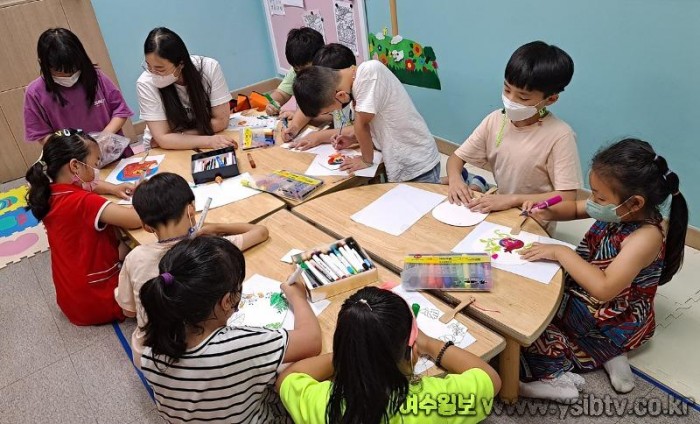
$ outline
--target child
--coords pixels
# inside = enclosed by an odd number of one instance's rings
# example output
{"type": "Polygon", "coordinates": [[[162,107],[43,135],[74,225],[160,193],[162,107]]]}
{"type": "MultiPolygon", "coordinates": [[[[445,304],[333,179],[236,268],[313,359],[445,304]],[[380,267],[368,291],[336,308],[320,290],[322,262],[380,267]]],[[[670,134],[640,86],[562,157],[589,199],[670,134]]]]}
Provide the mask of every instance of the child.
{"type": "Polygon", "coordinates": [[[433,422],[456,423],[472,423],[480,421],[489,414],[493,398],[500,388],[500,378],[492,367],[476,356],[451,344],[430,337],[418,330],[413,313],[406,302],[393,292],[374,287],[366,287],[356,292],[345,301],[339,313],[333,343],[333,353],[300,361],[285,369],[276,382],[282,401],[295,422],[318,424],[357,423],[422,423],[433,422]],[[442,395],[455,396],[472,406],[469,415],[440,416],[435,409],[427,411],[417,406],[427,399],[435,401],[442,395]],[[416,380],[412,370],[420,355],[429,355],[450,374],[443,378],[426,377],[416,380]]]}
{"type": "Polygon", "coordinates": [[[317,66],[313,66],[299,73],[294,84],[294,92],[298,105],[305,115],[315,117],[341,109],[354,102],[355,113],[354,136],[339,136],[334,143],[334,147],[339,150],[347,148],[359,142],[361,156],[346,159],[340,169],[351,172],[372,166],[374,146],[382,152],[389,182],[402,182],[409,181],[438,183],[440,170],[439,155],[435,141],[423,119],[416,109],[402,84],[390,70],[377,60],[369,60],[355,67],[338,70],[317,66]]]}
{"type": "Polygon", "coordinates": [[[144,44],[145,63],[141,66],[145,69],[137,81],[137,91],[141,119],[147,122],[147,130],[143,137],[149,141],[153,140],[159,146],[165,149],[223,148],[234,145],[234,141],[222,134],[215,134],[227,128],[230,114],[229,103],[231,96],[222,70],[217,60],[207,57],[190,55],[184,42],[177,34],[167,28],[161,27],[151,30],[144,44]]]}
{"type": "MultiPolygon", "coordinates": [[[[340,135],[346,135],[351,137],[354,134],[352,126],[354,122],[354,111],[351,103],[342,110],[334,110],[332,114],[333,124],[334,129],[322,130],[314,132],[303,138],[298,139],[293,142],[291,147],[301,150],[306,150],[325,143],[331,143],[340,135]]],[[[350,48],[338,43],[331,43],[321,48],[314,57],[313,61],[313,65],[326,67],[338,70],[349,68],[356,65],[356,57],[350,48]]]]}
{"type": "Polygon", "coordinates": [[[572,79],[574,66],[571,56],[557,47],[538,40],[521,46],[513,53],[506,67],[504,86],[502,95],[504,107],[489,114],[462,145],[448,159],[447,168],[450,202],[467,205],[471,210],[486,213],[520,206],[526,201],[542,201],[558,194],[567,200],[574,200],[582,179],[574,132],[567,124],[553,115],[547,108],[556,102],[562,92],[572,79]],[[472,177],[466,183],[462,175],[465,162],[492,171],[498,186],[498,194],[473,198],[468,184],[480,184],[472,177]]]}
{"type": "Polygon", "coordinates": [[[159,414],[168,422],[187,422],[196,421],[273,423],[285,420],[286,416],[277,396],[272,389],[280,364],[317,355],[321,349],[321,336],[319,324],[309,304],[302,284],[282,284],[281,288],[294,312],[295,326],[293,331],[228,326],[227,321],[238,308],[245,272],[244,257],[238,248],[225,239],[211,235],[181,240],[164,255],[159,264],[159,275],[145,283],[139,292],[148,320],[145,326],[145,349],[141,360],[143,373],[154,391],[159,414]]]}
{"type": "Polygon", "coordinates": [[[52,272],[58,305],[69,320],[76,325],[95,325],[123,319],[122,311],[112,296],[117,284],[121,258],[118,241],[114,226],[129,228],[137,228],[141,225],[137,215],[132,209],[113,204],[99,195],[83,189],[82,185],[92,183],[100,177],[96,166],[100,158],[98,145],[90,136],[81,131],[63,130],[49,137],[44,146],[39,160],[27,170],[26,179],[30,186],[27,198],[28,207],[37,219],[44,222],[51,252],[52,272]]]}
{"type": "Polygon", "coordinates": [[[687,205],[679,189],[679,177],[668,168],[666,160],[657,154],[648,143],[634,139],[626,139],[600,151],[594,156],[589,177],[592,195],[587,201],[565,202],[548,210],[531,210],[532,201],[523,206],[536,218],[551,220],[569,220],[589,217],[597,219],[580,244],[576,252],[564,246],[536,244],[522,255],[523,259],[558,261],[567,274],[564,298],[555,318],[536,342],[524,350],[521,394],[530,397],[569,401],[578,398],[578,388],[584,380],[571,372],[587,372],[603,367],[609,375],[613,386],[618,392],[627,393],[633,389],[635,383],[625,354],[643,345],[653,334],[655,326],[653,304],[657,286],[667,283],[679,269],[682,262],[688,219],[687,205]],[[660,207],[671,196],[668,230],[664,235],[660,207]]]}
{"type": "MultiPolygon", "coordinates": [[[[142,351],[146,318],[138,294],[143,284],[158,275],[158,263],[166,251],[178,241],[188,237],[196,224],[195,220],[194,194],[185,179],[174,173],[159,173],[138,186],[133,197],[133,205],[141,220],[146,231],[154,233],[158,239],[157,243],[137,246],[126,256],[119,278],[119,284],[115,292],[116,301],[122,308],[125,316],[136,317],[138,326],[133,333],[131,345],[134,363],[137,367],[141,366],[140,360],[142,351]]],[[[227,239],[240,249],[245,250],[268,239],[267,227],[245,223],[233,224],[205,224],[198,234],[231,234],[227,239]]]]}
{"type": "MultiPolygon", "coordinates": [[[[91,60],[77,36],[69,30],[62,28],[53,28],[43,32],[38,41],[37,50],[41,76],[29,84],[25,92],[24,107],[25,141],[44,143],[56,130],[64,128],[81,128],[86,132],[103,132],[121,134],[122,127],[129,117],[133,115],[118,88],[91,60]]],[[[131,196],[133,185],[129,184],[115,185],[101,181],[95,186],[95,191],[100,194],[108,194],[127,199],[131,196]]]]}

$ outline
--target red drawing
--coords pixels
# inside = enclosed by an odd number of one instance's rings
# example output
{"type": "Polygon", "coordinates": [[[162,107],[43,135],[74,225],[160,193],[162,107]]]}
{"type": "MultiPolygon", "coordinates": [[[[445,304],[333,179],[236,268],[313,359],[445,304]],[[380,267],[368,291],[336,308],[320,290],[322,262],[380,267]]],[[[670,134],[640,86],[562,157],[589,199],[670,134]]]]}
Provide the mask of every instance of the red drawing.
{"type": "Polygon", "coordinates": [[[341,165],[346,157],[342,154],[337,152],[328,156],[328,164],[331,165],[341,165]]]}
{"type": "Polygon", "coordinates": [[[504,238],[499,241],[499,244],[504,248],[506,253],[511,253],[512,251],[520,249],[524,247],[524,242],[518,239],[515,239],[511,237],[507,237],[509,238],[504,238]]]}
{"type": "Polygon", "coordinates": [[[142,163],[131,163],[126,165],[123,170],[123,176],[125,180],[130,180],[139,178],[143,172],[149,173],[152,167],[156,167],[159,163],[156,161],[146,161],[142,163]]]}

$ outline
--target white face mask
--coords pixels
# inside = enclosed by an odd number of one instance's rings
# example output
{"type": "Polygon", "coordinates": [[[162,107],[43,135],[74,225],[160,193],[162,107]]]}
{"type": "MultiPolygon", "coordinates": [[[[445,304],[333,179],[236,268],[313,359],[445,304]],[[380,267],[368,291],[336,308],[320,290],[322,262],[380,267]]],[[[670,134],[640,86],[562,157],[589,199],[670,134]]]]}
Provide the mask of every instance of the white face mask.
{"type": "Polygon", "coordinates": [[[158,75],[152,74],[151,76],[153,84],[158,88],[164,88],[176,82],[178,78],[174,76],[174,72],[168,75],[158,75]]]}
{"type": "Polygon", "coordinates": [[[502,93],[502,99],[506,113],[509,119],[514,122],[522,121],[530,118],[540,113],[537,105],[532,106],[528,106],[517,103],[510,100],[502,93]]]}
{"type": "Polygon", "coordinates": [[[64,87],[70,88],[71,87],[77,83],[80,77],[81,73],[81,71],[77,71],[77,72],[68,77],[51,76],[54,81],[54,82],[64,87]]]}

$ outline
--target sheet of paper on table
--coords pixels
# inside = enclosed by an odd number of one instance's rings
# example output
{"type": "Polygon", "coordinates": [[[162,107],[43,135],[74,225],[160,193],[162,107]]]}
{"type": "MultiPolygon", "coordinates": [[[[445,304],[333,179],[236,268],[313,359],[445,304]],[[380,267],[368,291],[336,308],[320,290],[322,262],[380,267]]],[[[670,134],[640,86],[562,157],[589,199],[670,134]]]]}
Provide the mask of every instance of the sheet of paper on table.
{"type": "Polygon", "coordinates": [[[548,285],[561,266],[557,263],[544,261],[530,262],[520,259],[520,251],[537,242],[547,244],[561,244],[575,250],[573,245],[550,238],[522,231],[517,235],[511,235],[508,227],[484,221],[478,225],[461,241],[451,250],[456,253],[466,253],[487,252],[491,257],[491,263],[493,267],[513,273],[548,285]]]}
{"type": "MultiPolygon", "coordinates": [[[[457,346],[464,349],[475,342],[476,340],[468,331],[467,327],[458,321],[454,319],[445,324],[438,320],[444,313],[419,292],[409,292],[403,289],[402,285],[398,285],[391,290],[402,297],[410,305],[416,303],[420,305],[420,309],[417,319],[417,323],[420,330],[424,333],[429,336],[446,342],[450,340],[457,346]]],[[[424,372],[435,365],[432,361],[425,357],[421,357],[417,362],[414,369],[415,374],[420,374],[424,372]]]]}
{"type": "Polygon", "coordinates": [[[420,189],[407,185],[399,184],[363,209],[351,216],[351,220],[398,237],[407,230],[447,197],[430,191],[420,189]]]}
{"type": "Polygon", "coordinates": [[[238,326],[261,327],[271,329],[278,329],[282,328],[283,323],[289,312],[289,308],[287,302],[282,293],[280,286],[281,282],[256,274],[243,283],[242,292],[242,296],[238,311],[232,315],[227,322],[229,326],[238,326]]]}
{"type": "Polygon", "coordinates": [[[195,207],[198,212],[203,210],[205,204],[208,197],[212,197],[212,201],[210,208],[217,208],[255,195],[260,193],[259,191],[242,185],[241,181],[250,179],[250,173],[244,173],[235,177],[224,179],[221,184],[214,182],[198,185],[193,188],[195,196],[195,207]]]}
{"type": "MultiPolygon", "coordinates": [[[[332,165],[328,164],[329,156],[338,153],[348,156],[361,156],[360,150],[345,149],[347,150],[336,151],[330,144],[323,144],[312,149],[316,156],[310,166],[304,173],[308,175],[319,176],[349,176],[348,172],[339,170],[340,165],[332,165]]],[[[373,178],[376,174],[379,166],[382,161],[382,153],[378,151],[374,151],[373,156],[373,166],[353,172],[355,176],[373,178]]]]}
{"type": "Polygon", "coordinates": [[[158,172],[159,167],[166,155],[156,155],[146,157],[145,159],[141,156],[135,156],[125,159],[120,160],[115,167],[105,179],[105,181],[117,185],[125,183],[136,183],[140,179],[142,170],[146,172],[148,178],[158,172]]]}

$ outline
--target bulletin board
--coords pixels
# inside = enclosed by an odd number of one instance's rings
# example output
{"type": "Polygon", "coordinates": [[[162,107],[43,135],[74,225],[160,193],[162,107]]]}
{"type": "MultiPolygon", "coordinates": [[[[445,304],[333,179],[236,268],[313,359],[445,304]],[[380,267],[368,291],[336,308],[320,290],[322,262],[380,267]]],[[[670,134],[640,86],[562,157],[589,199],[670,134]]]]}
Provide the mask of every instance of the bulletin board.
{"type": "Polygon", "coordinates": [[[368,49],[367,26],[364,0],[263,0],[267,22],[277,70],[281,74],[285,74],[290,68],[285,56],[285,47],[287,35],[291,29],[305,26],[309,26],[319,30],[322,25],[325,43],[338,43],[345,44],[356,52],[358,63],[368,59],[368,49]]]}

